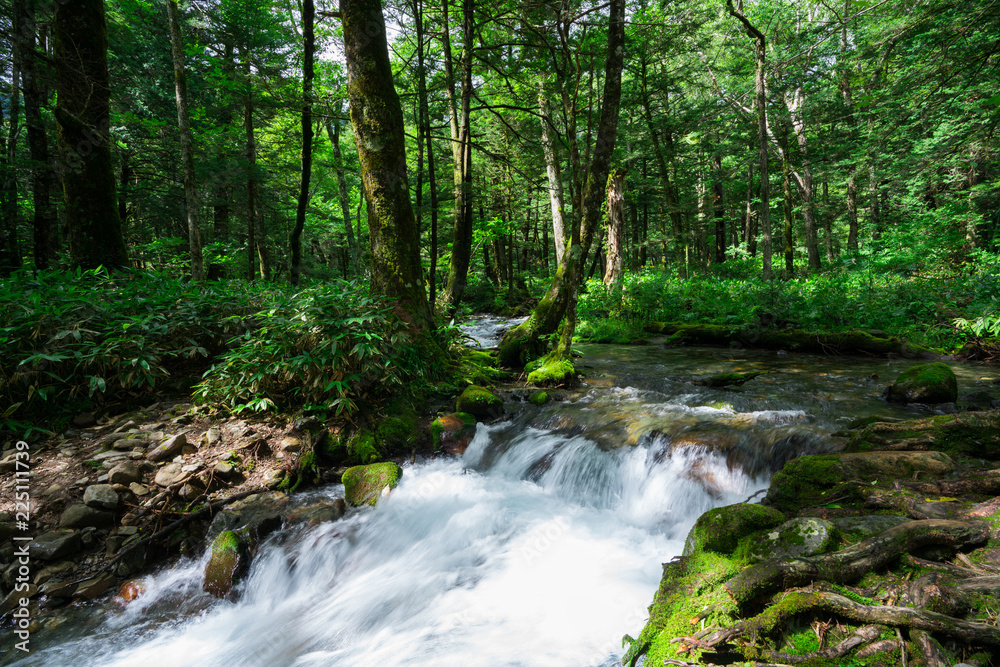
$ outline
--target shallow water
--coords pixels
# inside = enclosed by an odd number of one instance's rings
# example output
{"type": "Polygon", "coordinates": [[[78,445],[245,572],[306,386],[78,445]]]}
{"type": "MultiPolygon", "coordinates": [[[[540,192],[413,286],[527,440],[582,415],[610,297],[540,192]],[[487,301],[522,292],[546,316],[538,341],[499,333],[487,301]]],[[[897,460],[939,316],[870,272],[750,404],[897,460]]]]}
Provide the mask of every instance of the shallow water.
{"type": "MultiPolygon", "coordinates": [[[[913,362],[820,357],[708,349],[584,345],[586,385],[541,408],[514,402],[506,421],[481,427],[462,458],[422,460],[406,467],[400,486],[376,507],[350,510],[343,519],[310,529],[293,528],[271,537],[257,556],[235,602],[217,600],[200,591],[206,557],[183,560],[146,578],[147,593],[123,610],[98,602],[70,612],[60,626],[41,630],[31,638],[35,652],[18,665],[343,665],[348,666],[437,665],[535,667],[609,667],[621,660],[621,635],[640,631],[661,574],[661,564],[680,554],[685,536],[698,515],[712,507],[742,501],[766,487],[770,474],[792,455],[835,449],[839,441],[829,436],[849,419],[870,414],[913,416],[921,409],[887,405],[879,398],[883,384],[913,362]],[[745,370],[771,371],[737,389],[712,389],[690,383],[700,375],[745,370]]],[[[971,389],[982,369],[957,366],[963,391],[971,389]]],[[[331,485],[308,495],[342,496],[342,486],[331,485]]],[[[0,659],[7,664],[17,657],[7,652],[0,659]]]]}

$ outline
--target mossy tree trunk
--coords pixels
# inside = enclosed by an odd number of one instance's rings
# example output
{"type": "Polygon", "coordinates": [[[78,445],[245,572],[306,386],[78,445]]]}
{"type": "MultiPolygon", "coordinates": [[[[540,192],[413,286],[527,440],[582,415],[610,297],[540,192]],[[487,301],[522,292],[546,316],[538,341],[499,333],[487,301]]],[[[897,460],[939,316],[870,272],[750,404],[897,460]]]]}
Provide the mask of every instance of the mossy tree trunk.
{"type": "MultiPolygon", "coordinates": [[[[348,247],[348,274],[352,274],[357,270],[359,251],[352,224],[352,219],[346,177],[340,145],[341,122],[339,118],[330,118],[326,124],[327,134],[332,146],[334,157],[334,165],[338,186],[338,194],[348,247]]],[[[335,112],[338,117],[342,110],[339,101],[335,112]]]]}
{"type": "Polygon", "coordinates": [[[3,126],[4,114],[0,107],[0,221],[0,277],[8,276],[21,265],[21,259],[18,240],[17,217],[17,181],[15,167],[17,133],[18,129],[19,98],[17,56],[16,52],[11,61],[11,90],[9,101],[8,127],[5,135],[3,126]]]}
{"type": "Polygon", "coordinates": [[[114,269],[127,266],[128,258],[117,206],[116,183],[111,156],[110,135],[110,87],[107,62],[107,33],[103,0],[75,0],[57,4],[54,22],[54,57],[56,68],[57,103],[55,114],[58,123],[66,222],[69,232],[72,267],[93,268],[99,266],[114,269]]]}
{"type": "Polygon", "coordinates": [[[367,206],[372,265],[372,286],[375,291],[395,299],[417,329],[431,329],[433,322],[422,280],[417,229],[409,194],[401,105],[393,81],[380,0],[341,0],[340,7],[343,27],[351,120],[355,134],[367,206]]]}
{"type": "Polygon", "coordinates": [[[570,359],[570,348],[575,327],[577,297],[585,266],[586,257],[602,216],[601,209],[617,135],[621,89],[621,76],[624,60],[624,0],[612,0],[610,7],[608,54],[606,65],[603,100],[596,144],[583,192],[581,222],[573,225],[563,264],[559,265],[547,291],[526,322],[508,331],[500,345],[500,362],[509,366],[523,365],[529,356],[536,356],[544,352],[546,344],[543,337],[557,332],[562,321],[560,339],[553,354],[555,359],[570,359]]]}
{"type": "Polygon", "coordinates": [[[612,170],[607,182],[608,225],[607,248],[607,266],[603,281],[605,285],[611,288],[616,294],[622,290],[622,280],[624,241],[624,197],[623,193],[625,170],[618,168],[612,170]]]}

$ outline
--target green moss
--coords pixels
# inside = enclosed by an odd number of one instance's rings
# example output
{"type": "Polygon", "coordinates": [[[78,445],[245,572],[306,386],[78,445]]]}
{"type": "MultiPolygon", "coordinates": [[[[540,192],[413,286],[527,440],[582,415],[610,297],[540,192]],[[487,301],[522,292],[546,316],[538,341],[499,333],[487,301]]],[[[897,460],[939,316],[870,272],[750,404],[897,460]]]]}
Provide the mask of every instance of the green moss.
{"type": "Polygon", "coordinates": [[[540,390],[533,393],[529,396],[528,401],[532,404],[537,406],[541,406],[547,404],[551,399],[548,393],[540,390]]]}
{"type": "Polygon", "coordinates": [[[474,434],[477,421],[473,415],[461,412],[459,412],[436,418],[431,424],[430,429],[434,451],[440,450],[442,445],[442,438],[448,433],[454,433],[459,437],[466,435],[471,438],[474,434]]]}
{"type": "Polygon", "coordinates": [[[503,414],[503,402],[501,398],[484,387],[473,385],[469,385],[456,400],[456,411],[460,413],[468,413],[479,419],[488,419],[497,417],[503,414]]]}
{"type": "Polygon", "coordinates": [[[361,463],[370,463],[380,459],[380,454],[374,434],[370,431],[364,429],[351,436],[347,446],[349,460],[361,463]]]}
{"type": "Polygon", "coordinates": [[[527,379],[529,383],[541,386],[553,386],[571,384],[576,378],[576,372],[571,360],[562,358],[555,354],[550,354],[544,358],[538,368],[529,373],[527,379]]]}
{"type": "Polygon", "coordinates": [[[417,416],[412,407],[407,406],[401,409],[392,410],[390,415],[382,418],[375,428],[374,437],[380,449],[387,454],[412,447],[418,439],[417,416]]]}
{"type": "Polygon", "coordinates": [[[378,501],[384,489],[392,489],[396,487],[402,474],[400,466],[392,462],[384,462],[352,467],[343,473],[342,479],[345,489],[345,499],[351,506],[359,506],[365,504],[374,506],[378,501]]]}
{"type": "Polygon", "coordinates": [[[700,516],[688,536],[684,551],[686,556],[704,550],[730,555],[735,550],[740,539],[753,532],[778,526],[785,521],[785,516],[777,509],[757,504],[742,503],[712,509],[700,516]]]}
{"type": "Polygon", "coordinates": [[[935,403],[954,402],[957,398],[957,379],[951,368],[942,362],[932,363],[915,366],[901,373],[889,390],[888,399],[904,402],[935,403]]]}
{"type": "Polygon", "coordinates": [[[241,546],[239,538],[235,532],[227,530],[219,534],[212,545],[212,550],[213,554],[230,553],[236,553],[240,550],[241,546]]]}
{"type": "Polygon", "coordinates": [[[811,455],[797,458],[787,462],[783,469],[773,476],[767,495],[767,503],[780,511],[789,511],[801,509],[805,505],[814,504],[822,500],[825,493],[845,480],[846,474],[836,455],[811,455]]]}

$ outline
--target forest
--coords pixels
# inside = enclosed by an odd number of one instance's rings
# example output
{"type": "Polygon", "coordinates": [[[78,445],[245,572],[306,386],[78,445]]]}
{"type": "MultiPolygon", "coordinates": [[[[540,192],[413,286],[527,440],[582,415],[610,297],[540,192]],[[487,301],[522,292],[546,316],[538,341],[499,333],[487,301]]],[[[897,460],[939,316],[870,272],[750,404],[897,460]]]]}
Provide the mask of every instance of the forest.
{"type": "MultiPolygon", "coordinates": [[[[206,664],[280,664],[314,654],[333,664],[629,665],[762,664],[888,665],[996,664],[1000,642],[991,605],[1000,574],[997,516],[1000,393],[1000,4],[995,0],[535,0],[495,4],[474,0],[0,0],[0,472],[12,474],[29,448],[39,570],[29,598],[14,598],[15,555],[0,547],[0,625],[29,606],[43,652],[17,665],[116,663],[119,658],[191,664],[185,637],[204,613],[206,664]],[[258,606],[262,590],[312,609],[333,630],[286,626],[279,640],[258,606]],[[218,597],[228,599],[249,637],[232,640],[218,597]],[[117,617],[144,638],[127,647],[118,635],[117,617]],[[538,607],[535,621],[511,601],[520,594],[538,607]],[[477,620],[457,631],[450,605],[477,620]],[[89,603],[117,589],[119,609],[89,603]],[[170,557],[175,574],[148,574],[170,557]],[[467,606],[468,590],[487,602],[467,606]]],[[[0,537],[15,535],[13,495],[23,480],[9,475],[0,498],[0,537]]]]}

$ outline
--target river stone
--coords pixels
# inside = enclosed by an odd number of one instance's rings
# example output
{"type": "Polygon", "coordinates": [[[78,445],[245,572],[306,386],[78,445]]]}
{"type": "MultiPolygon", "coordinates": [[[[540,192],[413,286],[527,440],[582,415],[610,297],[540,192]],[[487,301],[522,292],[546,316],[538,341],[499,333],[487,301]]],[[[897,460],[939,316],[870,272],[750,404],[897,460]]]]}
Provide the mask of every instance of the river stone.
{"type": "Polygon", "coordinates": [[[103,527],[114,523],[114,513],[109,511],[91,507],[83,504],[77,504],[69,507],[60,515],[59,526],[63,528],[103,527]]]}
{"type": "Polygon", "coordinates": [[[154,482],[161,487],[168,487],[175,481],[185,474],[182,470],[182,465],[178,463],[169,463],[159,470],[155,475],[154,482]]]}
{"type": "Polygon", "coordinates": [[[888,388],[887,400],[905,403],[921,403],[926,404],[953,403],[958,399],[957,380],[951,368],[942,362],[932,363],[915,366],[900,374],[893,385],[888,388]]]}
{"type": "Polygon", "coordinates": [[[551,401],[551,397],[549,393],[543,390],[539,390],[531,394],[528,398],[528,402],[537,406],[541,406],[546,404],[551,401]]]}
{"type": "Polygon", "coordinates": [[[761,546],[763,550],[762,559],[806,557],[824,553],[830,550],[834,544],[838,534],[835,524],[828,520],[812,517],[803,517],[787,521],[766,534],[761,546]]]}
{"type": "Polygon", "coordinates": [[[61,558],[77,552],[81,547],[81,537],[79,532],[72,530],[57,530],[44,533],[33,540],[30,545],[31,556],[40,560],[49,561],[61,558]]]}
{"type": "Polygon", "coordinates": [[[97,461],[102,461],[110,459],[123,458],[127,457],[127,452],[110,450],[98,453],[89,458],[90,460],[97,461]]]}
{"type": "Polygon", "coordinates": [[[219,534],[212,543],[210,559],[205,568],[203,584],[203,590],[218,598],[226,597],[232,587],[245,573],[249,566],[249,551],[246,545],[236,532],[228,530],[219,534]]]}
{"type": "Polygon", "coordinates": [[[280,527],[282,523],[282,515],[289,501],[288,496],[282,492],[273,491],[251,495],[226,507],[216,515],[207,532],[207,539],[210,540],[224,531],[239,530],[247,544],[255,544],[280,527]]]}
{"type": "Polygon", "coordinates": [[[503,402],[501,398],[487,389],[476,385],[469,385],[456,400],[456,411],[460,413],[468,413],[480,420],[485,420],[499,417],[504,413],[503,402]]]}
{"type": "Polygon", "coordinates": [[[476,418],[470,414],[459,412],[439,417],[433,421],[430,427],[434,449],[440,449],[451,455],[462,455],[474,437],[476,430],[476,418]]]}
{"type": "Polygon", "coordinates": [[[348,468],[341,477],[345,488],[345,501],[354,507],[366,504],[374,506],[383,495],[387,495],[389,491],[397,486],[402,470],[398,464],[391,462],[384,462],[348,468]]]}
{"type": "Polygon", "coordinates": [[[287,520],[291,523],[304,523],[310,526],[325,522],[335,521],[343,517],[346,510],[346,503],[341,497],[334,499],[326,499],[297,508],[288,513],[287,520]]]}
{"type": "Polygon", "coordinates": [[[144,447],[148,444],[144,439],[132,438],[117,439],[113,445],[113,449],[120,451],[131,451],[138,447],[144,447]]]}
{"type": "Polygon", "coordinates": [[[79,584],[73,594],[74,599],[83,601],[92,600],[96,598],[113,586],[116,582],[115,576],[106,573],[87,580],[79,584]]]}
{"type": "Polygon", "coordinates": [[[687,538],[683,554],[688,555],[704,550],[727,554],[732,552],[740,539],[756,531],[770,529],[785,522],[785,516],[774,508],[756,504],[740,503],[710,510],[699,517],[687,538]]]}
{"type": "Polygon", "coordinates": [[[293,453],[298,452],[302,449],[303,445],[302,441],[297,437],[289,435],[285,435],[282,439],[279,445],[279,449],[284,452],[293,453]]]}
{"type": "Polygon", "coordinates": [[[845,453],[840,455],[840,463],[847,469],[863,477],[874,477],[882,479],[911,479],[915,473],[919,473],[933,476],[947,474],[955,469],[955,462],[945,453],[934,451],[877,451],[875,452],[845,453]]]}
{"type": "Polygon", "coordinates": [[[213,446],[221,442],[221,430],[219,426],[212,426],[207,430],[206,435],[206,440],[209,446],[213,446]]]}
{"type": "Polygon", "coordinates": [[[87,428],[96,425],[97,421],[94,415],[90,413],[80,413],[72,421],[73,425],[78,428],[87,428]]]}
{"type": "Polygon", "coordinates": [[[157,462],[168,460],[179,454],[187,443],[186,434],[182,433],[165,440],[146,456],[150,461],[157,462]]]}
{"type": "Polygon", "coordinates": [[[109,472],[109,479],[110,483],[128,485],[142,481],[142,475],[134,462],[130,461],[123,461],[112,468],[109,472]]]}
{"type": "Polygon", "coordinates": [[[85,490],[83,498],[84,504],[93,508],[100,508],[112,510],[118,506],[119,501],[119,497],[110,484],[98,484],[89,486],[85,490]]]}

